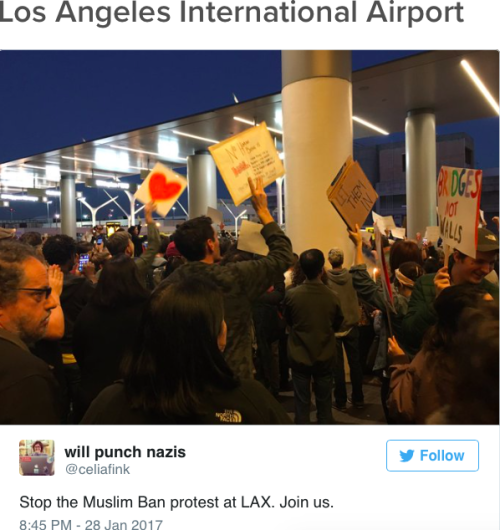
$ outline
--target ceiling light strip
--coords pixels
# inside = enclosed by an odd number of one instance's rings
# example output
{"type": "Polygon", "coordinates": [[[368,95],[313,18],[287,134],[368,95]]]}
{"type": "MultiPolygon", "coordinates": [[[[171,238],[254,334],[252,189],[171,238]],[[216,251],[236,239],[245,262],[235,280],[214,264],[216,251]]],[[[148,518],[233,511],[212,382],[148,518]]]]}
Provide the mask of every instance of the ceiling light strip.
{"type": "Polygon", "coordinates": [[[469,76],[483,95],[493,108],[497,114],[500,114],[500,110],[499,105],[495,100],[482,81],[468,62],[468,61],[464,59],[460,63],[469,76]]]}

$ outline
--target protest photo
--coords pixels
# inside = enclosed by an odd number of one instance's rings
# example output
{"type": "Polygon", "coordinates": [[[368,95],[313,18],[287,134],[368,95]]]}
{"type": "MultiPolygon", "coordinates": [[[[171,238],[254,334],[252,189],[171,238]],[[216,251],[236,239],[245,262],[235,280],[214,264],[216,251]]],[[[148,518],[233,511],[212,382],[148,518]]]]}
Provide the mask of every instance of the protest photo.
{"type": "MultiPolygon", "coordinates": [[[[365,52],[364,51],[115,51],[1,51],[0,64],[6,97],[1,99],[0,148],[0,425],[312,425],[415,425],[499,425],[499,151],[498,130],[499,68],[497,51],[365,52]],[[99,68],[99,82],[86,78],[85,68],[99,68]],[[123,83],[131,71],[148,73],[148,77],[123,83]],[[52,82],[37,74],[41,68],[54,73],[52,82]]],[[[24,475],[53,474],[53,441],[23,440],[19,462],[24,475]]]]}

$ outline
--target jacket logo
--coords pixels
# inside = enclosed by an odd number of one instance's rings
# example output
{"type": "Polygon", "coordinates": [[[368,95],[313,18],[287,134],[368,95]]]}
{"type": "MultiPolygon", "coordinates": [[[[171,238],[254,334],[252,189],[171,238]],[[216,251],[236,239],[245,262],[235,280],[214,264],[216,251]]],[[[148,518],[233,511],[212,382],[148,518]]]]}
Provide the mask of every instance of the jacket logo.
{"type": "Polygon", "coordinates": [[[218,419],[223,423],[242,423],[242,416],[240,412],[236,410],[229,410],[227,409],[223,412],[219,412],[215,414],[218,419]]]}

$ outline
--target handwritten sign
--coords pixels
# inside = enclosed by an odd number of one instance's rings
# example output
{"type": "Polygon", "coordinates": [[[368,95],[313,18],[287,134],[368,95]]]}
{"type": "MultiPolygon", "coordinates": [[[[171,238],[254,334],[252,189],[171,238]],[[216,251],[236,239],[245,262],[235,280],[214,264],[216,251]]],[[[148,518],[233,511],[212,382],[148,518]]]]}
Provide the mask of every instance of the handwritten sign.
{"type": "Polygon", "coordinates": [[[376,201],[378,196],[360,166],[358,162],[354,162],[351,157],[349,157],[336,176],[327,191],[328,200],[330,201],[346,224],[351,230],[355,230],[355,224],[362,226],[376,201]]]}
{"type": "Polygon", "coordinates": [[[260,255],[267,256],[269,252],[269,249],[261,232],[263,227],[261,224],[255,223],[245,220],[243,220],[240,231],[237,246],[238,249],[260,255]]]}
{"type": "Polygon", "coordinates": [[[397,228],[394,220],[393,216],[382,216],[373,211],[372,214],[372,218],[374,223],[384,235],[387,230],[392,230],[397,228]]]}
{"type": "Polygon", "coordinates": [[[208,147],[232,198],[235,205],[239,205],[252,195],[248,183],[248,177],[253,178],[262,177],[264,188],[286,173],[276,150],[274,143],[265,123],[260,124],[215,145],[208,147]]]}
{"type": "Polygon", "coordinates": [[[165,217],[174,205],[187,186],[187,181],[185,178],[159,163],[157,163],[145,179],[135,194],[135,198],[139,201],[145,204],[154,201],[157,207],[157,211],[161,216],[165,217]]]}
{"type": "Polygon", "coordinates": [[[402,239],[404,240],[406,236],[406,229],[403,227],[394,227],[396,228],[391,228],[391,232],[394,238],[397,239],[402,239]]]}
{"type": "Polygon", "coordinates": [[[437,186],[438,190],[438,212],[440,231],[444,244],[456,249],[469,256],[475,258],[477,245],[477,230],[480,213],[479,209],[482,185],[482,170],[455,168],[443,166],[439,173],[437,186]]]}
{"type": "Polygon", "coordinates": [[[427,228],[426,226],[425,239],[429,242],[431,242],[437,245],[438,241],[440,238],[440,227],[438,226],[428,226],[427,228]]]}

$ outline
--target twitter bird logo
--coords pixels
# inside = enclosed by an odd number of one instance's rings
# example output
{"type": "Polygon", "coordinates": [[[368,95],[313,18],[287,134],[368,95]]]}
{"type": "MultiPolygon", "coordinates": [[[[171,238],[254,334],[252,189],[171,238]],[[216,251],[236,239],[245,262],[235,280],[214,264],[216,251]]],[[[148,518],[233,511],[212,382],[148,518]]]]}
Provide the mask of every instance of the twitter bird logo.
{"type": "Polygon", "coordinates": [[[408,462],[412,459],[414,452],[414,450],[409,450],[406,452],[400,451],[401,462],[408,462]]]}

